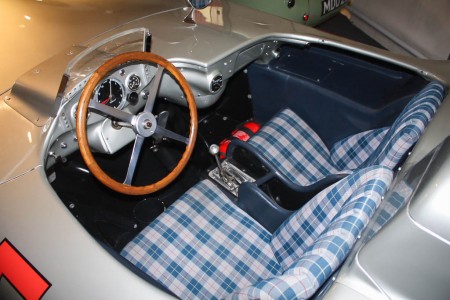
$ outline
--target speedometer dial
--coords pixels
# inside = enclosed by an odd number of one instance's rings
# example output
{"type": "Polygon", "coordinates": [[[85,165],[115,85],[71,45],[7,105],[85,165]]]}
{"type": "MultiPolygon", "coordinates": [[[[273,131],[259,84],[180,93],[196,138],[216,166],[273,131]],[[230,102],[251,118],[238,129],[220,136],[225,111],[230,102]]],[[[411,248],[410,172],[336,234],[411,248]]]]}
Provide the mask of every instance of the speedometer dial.
{"type": "Polygon", "coordinates": [[[118,80],[110,78],[105,80],[97,87],[95,97],[97,102],[106,105],[116,108],[121,108],[124,101],[124,90],[121,83],[118,80]]]}

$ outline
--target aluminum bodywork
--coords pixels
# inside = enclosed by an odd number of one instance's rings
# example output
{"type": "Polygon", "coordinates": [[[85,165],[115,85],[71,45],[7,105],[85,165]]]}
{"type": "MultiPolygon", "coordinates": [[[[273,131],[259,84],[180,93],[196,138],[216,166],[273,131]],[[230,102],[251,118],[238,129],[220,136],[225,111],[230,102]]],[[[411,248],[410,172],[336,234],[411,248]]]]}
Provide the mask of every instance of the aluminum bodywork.
{"type": "Polygon", "coordinates": [[[368,231],[362,236],[359,244],[354,249],[334,280],[335,281],[323,299],[337,299],[344,296],[348,299],[360,299],[364,297],[372,299],[423,299],[429,297],[436,299],[446,299],[450,291],[447,283],[450,254],[449,249],[449,221],[448,217],[449,207],[447,203],[448,187],[449,142],[448,138],[421,161],[413,166],[401,180],[399,178],[374,217],[368,231]]]}
{"type": "MultiPolygon", "coordinates": [[[[47,181],[44,167],[53,134],[64,123],[59,123],[62,111],[53,97],[58,93],[59,83],[55,85],[54,78],[62,78],[67,62],[55,55],[44,64],[42,70],[34,75],[38,83],[21,96],[25,102],[39,98],[57,111],[55,116],[49,114],[40,116],[46,120],[38,125],[27,118],[21,110],[12,108],[7,102],[15,99],[16,95],[10,91],[3,93],[0,104],[0,134],[2,138],[0,149],[0,239],[7,238],[52,285],[42,299],[167,299],[171,297],[133,273],[108,252],[84,230],[62,203],[47,181]],[[49,76],[46,71],[51,69],[60,71],[49,76]]],[[[201,91],[203,80],[218,72],[230,76],[250,61],[244,60],[249,53],[257,57],[272,56],[272,42],[287,41],[300,44],[315,43],[352,51],[401,66],[428,78],[439,80],[448,86],[450,82],[450,63],[443,61],[428,61],[405,57],[369,47],[242,6],[224,1],[204,13],[220,8],[221,18],[191,24],[182,22],[190,10],[181,5],[164,5],[163,0],[146,12],[139,5],[128,18],[111,21],[107,15],[99,25],[95,17],[91,19],[75,20],[80,27],[74,26],[73,21],[65,23],[67,27],[60,27],[70,38],[48,42],[38,56],[27,50],[20,57],[32,57],[17,66],[18,74],[9,76],[1,82],[2,90],[7,89],[12,83],[12,76],[16,77],[35,66],[38,62],[63,49],[71,49],[76,52],[78,47],[70,44],[79,42],[83,48],[121,32],[137,28],[147,28],[152,34],[152,51],[168,59],[180,68],[185,68],[188,80],[201,91]],[[201,79],[190,78],[194,69],[199,70],[201,79]],[[94,32],[88,32],[85,28],[94,28],[94,32]],[[250,50],[263,49],[256,54],[250,50]],[[107,33],[97,35],[109,28],[107,33]]],[[[380,298],[389,295],[405,297],[410,295],[401,287],[394,292],[380,287],[376,279],[382,270],[371,270],[365,265],[355,265],[355,269],[343,274],[327,295],[328,299],[349,299],[380,298]],[[374,272],[373,282],[363,276],[367,272],[374,272]]],[[[450,130],[448,119],[450,112],[450,98],[448,94],[437,114],[397,177],[397,183],[421,160],[447,137],[450,130]]],[[[7,281],[0,280],[0,294],[8,299],[16,293],[7,281]]],[[[82,1],[75,7],[62,1],[48,3],[67,9],[67,17],[78,7],[91,7],[82,1]]],[[[436,191],[430,191],[423,199],[438,195],[436,191]]],[[[448,242],[444,242],[443,251],[448,257],[448,242]]],[[[9,44],[13,44],[14,28],[13,33],[8,33],[9,44]]],[[[17,63],[5,60],[10,64],[7,68],[15,69],[17,63]]],[[[429,298],[441,295],[430,290],[429,298]]],[[[367,244],[362,251],[369,251],[372,244],[367,244]]],[[[117,10],[123,4],[113,2],[117,10]]],[[[433,244],[422,251],[432,251],[433,244]]],[[[422,237],[424,244],[430,236],[422,237]]],[[[398,219],[402,227],[407,224],[398,219]]],[[[8,51],[6,59],[11,56],[8,51]]]]}
{"type": "Polygon", "coordinates": [[[450,54],[450,42],[448,38],[450,31],[450,24],[448,17],[450,10],[450,2],[443,0],[430,2],[422,0],[412,1],[377,1],[355,0],[350,7],[355,23],[359,24],[361,28],[388,49],[395,52],[408,54],[416,57],[432,59],[448,59],[450,54]]]}
{"type": "Polygon", "coordinates": [[[46,1],[5,0],[0,2],[0,17],[1,21],[0,32],[2,43],[0,50],[0,59],[2,63],[0,81],[0,93],[11,87],[18,77],[38,64],[72,45],[83,43],[104,32],[130,21],[166,10],[185,6],[185,0],[161,1],[133,0],[126,3],[117,0],[109,1],[92,1],[80,0],[70,1],[64,0],[46,1]]]}

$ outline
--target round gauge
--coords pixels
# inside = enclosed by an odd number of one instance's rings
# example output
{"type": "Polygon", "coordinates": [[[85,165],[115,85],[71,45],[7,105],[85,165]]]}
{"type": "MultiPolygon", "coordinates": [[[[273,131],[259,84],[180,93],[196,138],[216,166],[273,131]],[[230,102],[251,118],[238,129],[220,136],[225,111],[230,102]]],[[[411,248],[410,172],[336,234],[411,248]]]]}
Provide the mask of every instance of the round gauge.
{"type": "Polygon", "coordinates": [[[119,108],[123,102],[124,96],[124,91],[122,86],[120,82],[115,79],[106,79],[97,87],[96,94],[96,99],[99,103],[110,106],[115,108],[119,108]]]}
{"type": "Polygon", "coordinates": [[[140,77],[138,75],[134,74],[130,76],[128,80],[128,88],[133,91],[137,90],[140,85],[141,81],[140,77]]]}

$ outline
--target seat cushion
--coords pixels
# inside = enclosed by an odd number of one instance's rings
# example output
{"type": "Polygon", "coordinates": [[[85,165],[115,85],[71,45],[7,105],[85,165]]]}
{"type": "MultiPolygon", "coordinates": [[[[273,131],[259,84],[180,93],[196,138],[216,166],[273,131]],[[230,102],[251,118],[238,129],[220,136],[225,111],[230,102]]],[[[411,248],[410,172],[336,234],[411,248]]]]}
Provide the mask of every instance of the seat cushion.
{"type": "Polygon", "coordinates": [[[299,185],[306,186],[316,182],[321,179],[330,174],[339,172],[330,162],[330,155],[329,151],[318,135],[299,117],[291,109],[284,109],[262,127],[248,142],[252,146],[278,170],[292,182],[299,185]]]}
{"type": "Polygon", "coordinates": [[[202,181],[186,193],[153,222],[149,225],[124,248],[121,254],[140,269],[158,281],[182,299],[203,298],[207,299],[222,298],[234,291],[264,279],[281,273],[281,268],[274,256],[270,246],[271,234],[239,208],[218,188],[209,181],[202,181]]]}

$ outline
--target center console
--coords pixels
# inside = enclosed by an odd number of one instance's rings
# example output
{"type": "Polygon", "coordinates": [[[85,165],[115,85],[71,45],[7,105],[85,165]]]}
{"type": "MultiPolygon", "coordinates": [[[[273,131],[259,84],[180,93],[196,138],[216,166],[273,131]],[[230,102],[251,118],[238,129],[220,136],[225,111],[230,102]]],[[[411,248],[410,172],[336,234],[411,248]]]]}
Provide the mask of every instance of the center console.
{"type": "Polygon", "coordinates": [[[299,209],[322,190],[346,176],[345,174],[340,174],[327,177],[320,181],[309,186],[299,186],[291,182],[280,174],[267,162],[253,153],[252,149],[240,141],[233,141],[234,144],[232,150],[227,152],[227,158],[221,162],[218,154],[219,150],[217,145],[210,146],[210,154],[214,155],[217,165],[214,169],[209,172],[209,177],[216,182],[222,187],[236,197],[236,204],[245,211],[268,230],[272,232],[274,230],[295,211],[299,209]]]}
{"type": "Polygon", "coordinates": [[[238,191],[239,187],[242,183],[249,182],[255,182],[254,178],[243,171],[231,162],[227,160],[222,161],[219,166],[209,172],[209,176],[219,184],[226,189],[231,192],[234,196],[238,197],[238,191]]]}

